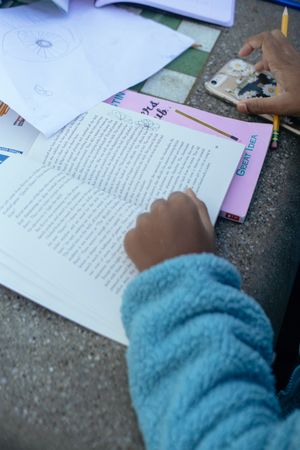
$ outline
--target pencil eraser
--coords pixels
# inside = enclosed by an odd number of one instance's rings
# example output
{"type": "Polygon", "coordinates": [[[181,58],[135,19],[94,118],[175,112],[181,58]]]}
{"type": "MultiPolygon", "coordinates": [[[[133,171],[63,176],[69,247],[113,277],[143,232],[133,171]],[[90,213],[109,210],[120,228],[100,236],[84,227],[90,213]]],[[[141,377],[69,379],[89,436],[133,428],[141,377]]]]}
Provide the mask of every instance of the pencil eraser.
{"type": "Polygon", "coordinates": [[[272,150],[276,150],[278,147],[278,141],[273,141],[271,144],[271,148],[272,150]]]}

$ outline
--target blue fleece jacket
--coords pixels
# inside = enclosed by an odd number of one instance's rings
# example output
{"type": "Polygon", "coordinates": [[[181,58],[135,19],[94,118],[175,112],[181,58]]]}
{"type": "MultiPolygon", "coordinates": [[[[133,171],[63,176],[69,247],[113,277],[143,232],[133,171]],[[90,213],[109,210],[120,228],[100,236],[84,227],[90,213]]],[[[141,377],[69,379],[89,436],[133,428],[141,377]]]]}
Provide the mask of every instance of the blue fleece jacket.
{"type": "Polygon", "coordinates": [[[130,342],[127,357],[131,395],[147,449],[156,450],[235,449],[239,450],[286,449],[300,449],[300,410],[296,411],[284,419],[275,390],[271,366],[273,354],[271,325],[260,306],[240,290],[240,277],[236,269],[228,262],[211,254],[182,256],[162,263],[140,274],[128,287],[124,295],[122,312],[124,325],[130,342]]]}

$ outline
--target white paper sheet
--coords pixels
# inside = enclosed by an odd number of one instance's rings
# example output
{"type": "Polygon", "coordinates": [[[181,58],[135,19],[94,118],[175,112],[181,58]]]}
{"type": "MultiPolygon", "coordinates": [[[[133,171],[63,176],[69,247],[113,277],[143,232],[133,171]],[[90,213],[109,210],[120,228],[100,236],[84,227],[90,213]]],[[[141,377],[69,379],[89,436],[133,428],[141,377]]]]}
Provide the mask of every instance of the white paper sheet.
{"type": "MultiPolygon", "coordinates": [[[[233,25],[234,20],[235,0],[127,0],[127,2],[150,6],[156,8],[172,12],[181,15],[229,27],[233,25]]],[[[99,7],[106,5],[120,2],[122,0],[96,0],[95,5],[99,7]]]]}
{"type": "Polygon", "coordinates": [[[54,3],[60,8],[66,12],[68,12],[69,6],[69,0],[53,0],[54,3]]]}
{"type": "Polygon", "coordinates": [[[70,12],[66,14],[51,3],[43,2],[0,11],[0,99],[48,137],[80,114],[110,96],[151,76],[189,47],[192,43],[191,39],[166,27],[113,6],[102,9],[94,8],[94,0],[73,0],[70,5],[70,12]]]}

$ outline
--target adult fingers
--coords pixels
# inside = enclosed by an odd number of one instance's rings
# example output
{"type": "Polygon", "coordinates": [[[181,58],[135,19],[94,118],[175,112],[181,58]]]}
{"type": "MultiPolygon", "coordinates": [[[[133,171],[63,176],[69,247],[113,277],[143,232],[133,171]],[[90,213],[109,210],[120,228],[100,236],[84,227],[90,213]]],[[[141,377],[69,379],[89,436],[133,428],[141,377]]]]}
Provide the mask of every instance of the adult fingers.
{"type": "Polygon", "coordinates": [[[258,72],[267,71],[265,70],[270,70],[268,63],[265,59],[263,59],[259,61],[255,64],[255,70],[258,72]]]}
{"type": "Polygon", "coordinates": [[[246,42],[241,48],[239,51],[239,56],[241,57],[245,57],[250,55],[254,50],[254,49],[249,42],[246,42]]]}
{"type": "Polygon", "coordinates": [[[286,92],[277,96],[266,98],[259,98],[244,100],[238,103],[237,106],[238,111],[242,113],[259,114],[276,114],[285,115],[293,113],[291,110],[291,104],[292,104],[290,96],[286,92]]]}
{"type": "Polygon", "coordinates": [[[240,50],[239,53],[240,56],[243,57],[250,55],[254,50],[259,49],[262,47],[263,43],[266,39],[270,39],[271,35],[271,33],[265,32],[249,37],[240,50]]]}
{"type": "Polygon", "coordinates": [[[261,49],[273,52],[278,50],[282,45],[282,42],[285,42],[285,38],[282,33],[278,30],[274,30],[271,32],[265,32],[249,37],[239,52],[240,57],[244,57],[250,55],[254,50],[261,49]]]}

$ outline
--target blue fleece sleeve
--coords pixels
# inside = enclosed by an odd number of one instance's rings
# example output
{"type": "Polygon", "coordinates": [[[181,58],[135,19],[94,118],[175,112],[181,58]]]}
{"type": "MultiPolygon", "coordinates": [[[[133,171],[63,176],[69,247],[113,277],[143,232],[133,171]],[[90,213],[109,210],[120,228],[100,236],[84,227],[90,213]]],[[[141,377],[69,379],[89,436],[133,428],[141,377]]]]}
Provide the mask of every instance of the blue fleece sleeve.
{"type": "Polygon", "coordinates": [[[147,449],[151,450],[238,449],[299,449],[300,435],[300,415],[296,412],[285,420],[281,417],[279,405],[274,388],[274,382],[271,370],[272,354],[272,329],[269,321],[258,304],[240,291],[240,277],[236,269],[228,262],[211,254],[182,256],[162,263],[140,274],[128,287],[124,295],[122,311],[124,325],[130,342],[127,356],[130,390],[134,407],[136,411],[147,449]]]}

